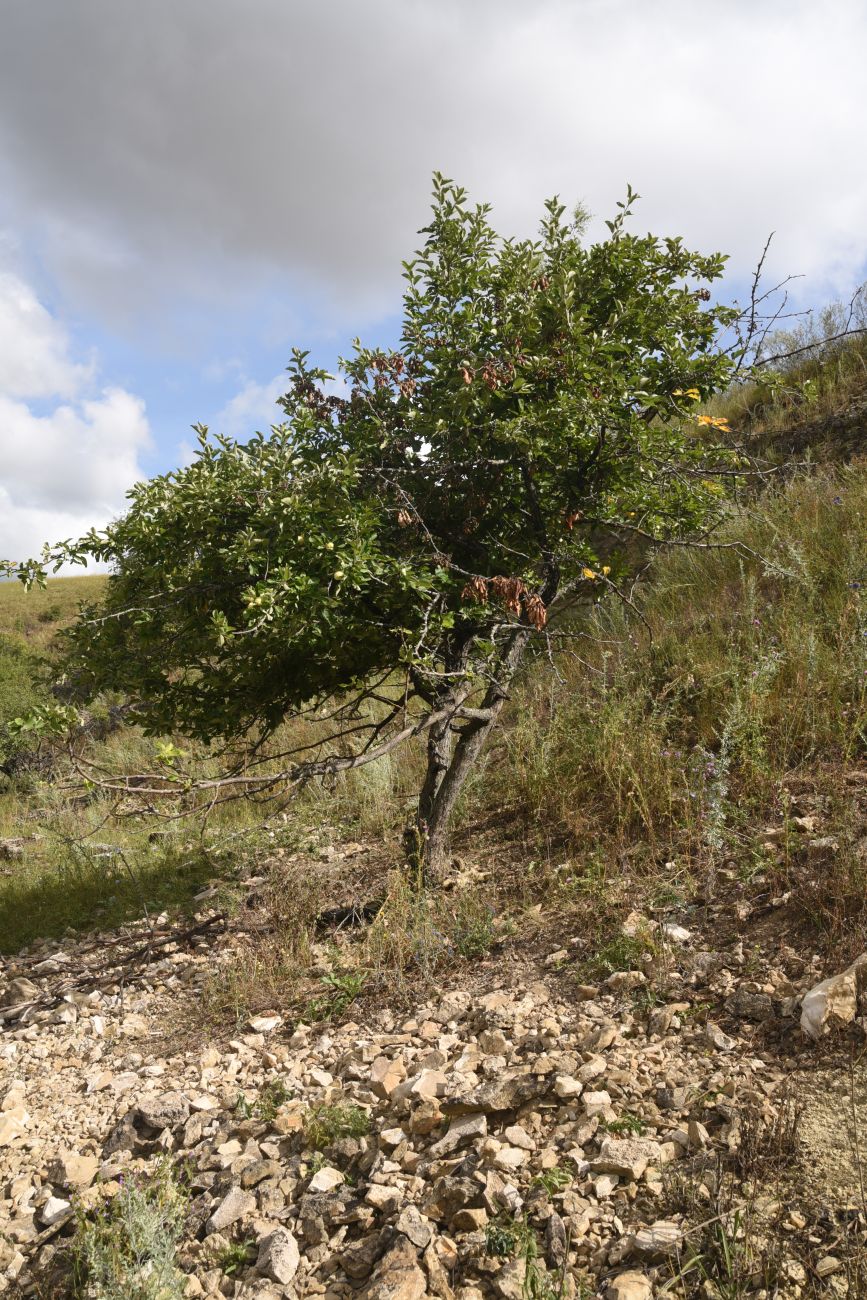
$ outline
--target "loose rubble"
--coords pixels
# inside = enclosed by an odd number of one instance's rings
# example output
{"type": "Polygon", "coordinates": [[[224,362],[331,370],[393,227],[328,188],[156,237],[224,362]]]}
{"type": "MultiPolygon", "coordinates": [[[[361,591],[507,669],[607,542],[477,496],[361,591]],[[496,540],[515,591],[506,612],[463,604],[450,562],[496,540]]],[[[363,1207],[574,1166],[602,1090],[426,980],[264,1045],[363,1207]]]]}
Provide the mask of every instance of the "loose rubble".
{"type": "MultiPolygon", "coordinates": [[[[649,970],[615,971],[596,984],[556,982],[547,963],[504,986],[438,990],[409,1015],[380,1009],[367,1022],[315,1027],[286,1018],[280,1008],[255,1017],[224,1045],[196,1045],[167,1052],[160,1036],[181,999],[191,999],[214,961],[208,939],[158,952],[139,984],[75,990],[55,1003],[45,997],[75,956],[48,942],[0,968],[0,1004],[6,1013],[0,1038],[0,1294],[36,1296],[36,1278],[60,1252],[78,1207],[95,1208],[122,1184],[168,1157],[188,1172],[190,1202],[180,1260],[190,1296],[391,1300],[481,1300],[528,1296],[530,1279],[548,1278],[551,1296],[649,1300],[688,1246],[691,1223],[667,1209],[667,1182],[676,1175],[709,1199],[717,1162],[737,1148],[743,1107],[773,1120],[790,1068],[759,1037],[773,1023],[795,1052],[804,1050],[796,1017],[801,996],[809,1025],[827,1023],[826,1008],[842,1006],[831,979],[811,991],[815,968],[801,961],[796,985],[782,968],[750,979],[738,944],[723,953],[696,946],[694,931],[670,923],[665,999],[636,1000],[651,983],[649,970]],[[351,1116],[353,1122],[313,1149],[310,1116],[351,1116]],[[219,1264],[229,1246],[249,1244],[247,1259],[229,1276],[219,1264]],[[534,1249],[523,1254],[508,1243],[518,1231],[531,1232],[534,1249]]],[[[815,1272],[843,1297],[839,1259],[829,1250],[815,1272]]],[[[863,959],[840,976],[854,987],[863,959]]]]}

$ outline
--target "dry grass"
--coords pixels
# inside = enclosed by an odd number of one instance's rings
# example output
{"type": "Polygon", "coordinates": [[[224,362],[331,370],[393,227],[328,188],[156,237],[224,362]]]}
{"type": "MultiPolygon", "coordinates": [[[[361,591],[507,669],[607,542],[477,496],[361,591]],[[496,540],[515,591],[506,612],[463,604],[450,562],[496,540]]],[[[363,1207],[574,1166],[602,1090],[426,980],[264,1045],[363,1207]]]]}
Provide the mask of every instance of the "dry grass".
{"type": "Polygon", "coordinates": [[[824,763],[848,765],[864,754],[867,719],[867,571],[867,468],[856,466],[800,478],[733,519],[726,537],[744,542],[754,555],[728,550],[681,552],[658,560],[640,598],[640,617],[611,604],[574,629],[582,638],[558,661],[559,677],[531,670],[515,696],[498,749],[475,793],[478,804],[509,808],[525,827],[561,844],[606,845],[609,852],[644,844],[646,861],[675,858],[700,864],[748,853],[755,821],[779,811],[783,780],[824,763]]]}
{"type": "Polygon", "coordinates": [[[42,650],[47,648],[59,628],[69,623],[74,618],[81,603],[97,600],[106,579],[101,575],[84,575],[49,579],[46,589],[35,588],[28,592],[19,581],[0,581],[0,631],[25,639],[33,649],[42,650]]]}

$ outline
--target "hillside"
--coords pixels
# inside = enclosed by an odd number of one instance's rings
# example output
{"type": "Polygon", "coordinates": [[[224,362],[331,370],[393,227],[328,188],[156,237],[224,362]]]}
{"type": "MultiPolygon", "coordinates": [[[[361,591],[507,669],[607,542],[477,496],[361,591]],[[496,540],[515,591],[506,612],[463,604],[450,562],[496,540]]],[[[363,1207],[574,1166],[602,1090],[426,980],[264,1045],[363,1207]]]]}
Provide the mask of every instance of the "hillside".
{"type": "MultiPolygon", "coordinates": [[[[867,463],[863,459],[867,386],[858,383],[857,351],[797,377],[816,381],[809,401],[754,392],[715,406],[775,471],[758,491],[744,489],[712,547],[659,554],[629,607],[604,601],[575,617],[550,666],[541,655],[514,690],[498,740],[462,802],[449,877],[436,894],[417,893],[400,867],[400,839],[417,774],[412,756],[306,790],[283,809],[228,803],[206,823],[161,818],[86,787],[61,753],[12,773],[0,793],[0,1133],[0,1293],[44,1297],[83,1293],[105,1300],[136,1248],[148,1262],[141,1296],[155,1300],[185,1295],[476,1300],[867,1296],[867,1212],[862,1173],[867,1096],[858,977],[835,987],[837,1018],[815,1042],[800,1029],[804,995],[867,950],[867,463]]],[[[0,583],[1,724],[32,699],[31,665],[97,579],[61,579],[34,597],[0,583]]],[[[157,743],[123,728],[86,742],[86,757],[110,770],[144,761],[157,743]]],[[[215,760],[176,737],[204,768],[215,760]]]]}

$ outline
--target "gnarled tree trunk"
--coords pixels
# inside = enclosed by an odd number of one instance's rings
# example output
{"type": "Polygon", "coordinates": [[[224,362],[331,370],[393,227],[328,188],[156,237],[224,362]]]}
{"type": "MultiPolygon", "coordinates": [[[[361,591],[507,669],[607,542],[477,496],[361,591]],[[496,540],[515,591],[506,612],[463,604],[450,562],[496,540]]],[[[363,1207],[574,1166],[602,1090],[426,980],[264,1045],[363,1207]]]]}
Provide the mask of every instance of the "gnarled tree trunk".
{"type": "Polygon", "coordinates": [[[420,797],[417,821],[408,838],[410,862],[417,868],[424,883],[436,883],[442,876],[448,860],[450,827],[456,805],[506,701],[509,687],[529,641],[532,629],[521,625],[515,629],[501,659],[499,671],[478,708],[465,708],[456,703],[454,715],[432,728],[428,741],[428,757],[426,774],[420,797]]]}

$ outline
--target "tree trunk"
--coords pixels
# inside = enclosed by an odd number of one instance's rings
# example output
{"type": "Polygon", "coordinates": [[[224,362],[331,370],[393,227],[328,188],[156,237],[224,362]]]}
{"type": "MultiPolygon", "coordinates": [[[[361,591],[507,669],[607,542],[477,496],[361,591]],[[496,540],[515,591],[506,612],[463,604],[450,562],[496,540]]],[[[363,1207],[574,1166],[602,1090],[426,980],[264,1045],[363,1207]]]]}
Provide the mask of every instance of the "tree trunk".
{"type": "Polygon", "coordinates": [[[415,863],[423,883],[434,883],[443,875],[449,852],[449,831],[456,804],[498,718],[507,697],[508,688],[529,641],[530,628],[521,627],[516,629],[502,659],[497,679],[489,688],[480,708],[472,711],[474,716],[461,723],[460,715],[433,729],[428,742],[428,767],[419,803],[419,811],[415,834],[415,863]],[[457,744],[451,749],[456,722],[462,726],[457,744]]]}
{"type": "Polygon", "coordinates": [[[447,718],[430,729],[427,744],[427,769],[419,800],[418,816],[420,828],[429,824],[433,813],[437,796],[444,777],[452,762],[453,739],[452,720],[447,718]]]}

